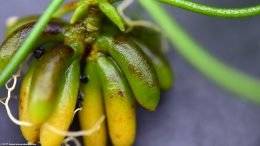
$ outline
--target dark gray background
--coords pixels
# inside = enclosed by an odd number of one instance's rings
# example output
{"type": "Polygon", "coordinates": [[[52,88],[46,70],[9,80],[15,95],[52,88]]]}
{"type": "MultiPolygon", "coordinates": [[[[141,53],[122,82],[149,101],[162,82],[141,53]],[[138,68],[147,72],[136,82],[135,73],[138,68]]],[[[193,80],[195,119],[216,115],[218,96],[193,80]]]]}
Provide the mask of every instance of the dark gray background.
{"type": "MultiPolygon", "coordinates": [[[[175,88],[168,92],[163,93],[161,103],[159,107],[155,112],[151,113],[139,108],[138,115],[138,130],[136,142],[135,146],[235,146],[260,146],[260,107],[242,100],[237,96],[229,93],[208,80],[198,72],[181,56],[176,51],[171,49],[168,56],[175,71],[175,88]]],[[[256,17],[241,19],[228,19],[212,18],[178,9],[167,7],[187,31],[209,51],[225,62],[243,71],[256,77],[260,78],[260,69],[259,65],[260,59],[260,16],[256,17]]],[[[5,28],[5,20],[10,16],[22,16],[30,14],[39,13],[46,7],[50,0],[6,0],[1,2],[0,17],[0,37],[3,41],[3,32],[5,28]]],[[[20,143],[24,142],[18,126],[14,125],[8,118],[3,105],[0,105],[0,145],[5,142],[20,143]]],[[[230,7],[235,7],[255,5],[260,3],[260,0],[199,0],[199,2],[217,6],[230,7]]],[[[13,111],[17,111],[17,101],[13,100],[11,104],[13,111]]],[[[3,90],[0,96],[3,97],[3,90]]]]}

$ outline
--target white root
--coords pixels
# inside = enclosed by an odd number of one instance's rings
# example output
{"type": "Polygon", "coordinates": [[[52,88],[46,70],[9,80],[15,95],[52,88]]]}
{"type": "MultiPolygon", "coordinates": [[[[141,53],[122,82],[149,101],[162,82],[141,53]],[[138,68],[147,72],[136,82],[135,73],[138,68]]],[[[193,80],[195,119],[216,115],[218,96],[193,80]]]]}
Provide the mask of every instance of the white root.
{"type": "Polygon", "coordinates": [[[82,109],[83,108],[78,108],[74,111],[73,120],[77,112],[81,111],[82,109]]]}
{"type": "Polygon", "coordinates": [[[74,137],[68,137],[64,139],[63,144],[66,146],[71,146],[67,143],[71,141],[74,142],[75,146],[81,146],[81,145],[78,139],[74,137]]]}
{"type": "Polygon", "coordinates": [[[4,104],[6,110],[9,118],[10,118],[11,121],[17,125],[24,126],[32,126],[32,124],[28,122],[24,121],[20,121],[14,117],[12,113],[11,112],[9,105],[9,102],[11,98],[11,94],[14,89],[15,89],[17,82],[17,78],[20,77],[21,73],[21,66],[20,68],[16,74],[12,76],[12,78],[8,80],[8,81],[5,85],[6,89],[8,90],[8,94],[5,101],[2,101],[1,99],[1,103],[4,104]],[[11,83],[12,79],[13,81],[12,85],[8,86],[11,83]]]}
{"type": "Polygon", "coordinates": [[[5,105],[5,104],[4,100],[7,98],[1,98],[0,101],[1,104],[5,105]]]}
{"type": "Polygon", "coordinates": [[[131,29],[131,27],[141,26],[145,27],[150,28],[158,32],[161,32],[160,28],[154,24],[149,21],[143,20],[131,20],[128,16],[124,14],[124,11],[135,1],[133,0],[125,0],[119,4],[117,8],[117,9],[119,13],[127,24],[128,25],[130,26],[130,31],[131,29]]]}
{"type": "MultiPolygon", "coordinates": [[[[17,72],[12,76],[5,85],[6,88],[8,93],[6,97],[0,99],[0,103],[2,103],[4,105],[7,112],[8,116],[13,123],[19,126],[32,126],[33,124],[29,122],[23,121],[21,121],[15,118],[12,113],[9,106],[9,102],[12,96],[13,95],[11,95],[16,86],[17,82],[17,79],[20,77],[24,70],[22,69],[25,67],[27,67],[26,63],[27,63],[30,57],[31,56],[27,57],[25,61],[21,64],[17,72]],[[8,86],[11,82],[13,79],[13,84],[10,86],[8,86]],[[5,102],[4,100],[5,98],[5,102]]],[[[15,96],[13,97],[18,97],[16,96],[15,96]]]]}
{"type": "Polygon", "coordinates": [[[70,137],[88,136],[97,131],[97,129],[98,131],[102,123],[105,119],[105,117],[103,114],[98,121],[97,121],[93,127],[88,130],[84,130],[72,132],[68,131],[63,131],[54,127],[55,126],[52,126],[46,123],[42,126],[44,126],[44,128],[46,128],[57,134],[70,137]]]}

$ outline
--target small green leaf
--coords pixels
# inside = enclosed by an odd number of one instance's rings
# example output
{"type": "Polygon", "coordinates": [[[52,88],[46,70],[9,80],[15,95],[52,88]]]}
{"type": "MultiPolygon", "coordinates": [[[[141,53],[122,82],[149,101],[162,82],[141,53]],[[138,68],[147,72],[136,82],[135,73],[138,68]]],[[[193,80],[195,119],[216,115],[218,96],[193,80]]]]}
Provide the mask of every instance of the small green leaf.
{"type": "Polygon", "coordinates": [[[81,0],[78,7],[77,8],[74,13],[70,21],[71,24],[74,24],[75,23],[84,16],[85,16],[88,10],[89,4],[88,0],[81,0]]]}
{"type": "Polygon", "coordinates": [[[125,31],[125,26],[123,21],[120,15],[117,11],[115,7],[111,4],[108,2],[104,0],[103,0],[99,2],[99,7],[102,12],[116,25],[118,26],[118,27],[121,31],[125,31]]]}

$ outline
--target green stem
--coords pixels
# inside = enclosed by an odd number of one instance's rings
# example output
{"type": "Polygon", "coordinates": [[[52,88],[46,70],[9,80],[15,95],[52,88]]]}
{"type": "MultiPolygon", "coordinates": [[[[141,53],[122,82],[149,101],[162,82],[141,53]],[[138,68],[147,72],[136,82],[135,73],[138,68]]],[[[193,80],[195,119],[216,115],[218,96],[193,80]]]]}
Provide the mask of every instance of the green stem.
{"type": "Polygon", "coordinates": [[[32,31],[21,47],[17,52],[12,59],[7,65],[6,67],[0,75],[0,87],[2,87],[13,73],[19,66],[21,63],[28,55],[32,50],[35,43],[38,39],[41,33],[46,25],[50,20],[52,16],[54,13],[63,2],[65,0],[52,0],[51,4],[48,7],[41,17],[39,19],[32,31]]]}
{"type": "Polygon", "coordinates": [[[245,74],[239,72],[233,69],[222,63],[212,56],[207,52],[192,39],[174,19],[163,10],[158,3],[153,0],[138,0],[142,5],[150,14],[153,18],[161,27],[164,32],[168,37],[173,45],[176,46],[177,51],[182,55],[193,65],[206,76],[210,79],[214,81],[221,86],[232,92],[242,96],[244,98],[255,102],[260,104],[260,81],[245,74]]]}
{"type": "Polygon", "coordinates": [[[186,0],[158,0],[158,1],[166,3],[170,5],[185,9],[193,12],[200,13],[206,15],[219,17],[236,18],[253,16],[258,15],[260,14],[260,6],[259,4],[255,6],[242,8],[220,8],[209,6],[208,6],[190,1],[186,0]]]}

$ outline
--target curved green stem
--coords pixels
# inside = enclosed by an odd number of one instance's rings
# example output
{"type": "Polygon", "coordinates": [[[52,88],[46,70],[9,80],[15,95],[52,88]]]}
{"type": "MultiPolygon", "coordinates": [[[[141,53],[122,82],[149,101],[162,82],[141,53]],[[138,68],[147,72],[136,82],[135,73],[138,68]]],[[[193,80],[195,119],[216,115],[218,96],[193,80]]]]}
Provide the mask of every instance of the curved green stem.
{"type": "Polygon", "coordinates": [[[21,47],[17,52],[12,59],[7,65],[6,67],[0,75],[0,87],[2,87],[13,73],[18,67],[21,63],[28,55],[32,50],[35,43],[39,37],[41,33],[46,25],[50,20],[52,16],[57,9],[64,1],[65,0],[52,0],[51,4],[48,7],[41,17],[39,19],[32,31],[21,47]]]}
{"type": "Polygon", "coordinates": [[[209,6],[208,6],[190,1],[186,0],[158,0],[158,1],[169,4],[170,5],[185,9],[193,12],[200,13],[206,15],[219,17],[236,18],[253,16],[258,15],[260,14],[260,6],[259,4],[255,6],[242,8],[220,8],[209,6]]]}
{"type": "Polygon", "coordinates": [[[142,5],[150,14],[153,18],[161,27],[164,32],[168,37],[173,45],[176,46],[177,51],[181,54],[193,65],[200,71],[210,79],[214,81],[221,86],[232,92],[242,96],[244,98],[255,102],[260,104],[260,81],[247,75],[237,71],[233,69],[222,63],[212,56],[193,40],[189,36],[177,22],[160,7],[158,3],[153,0],[138,0],[142,5]]]}

